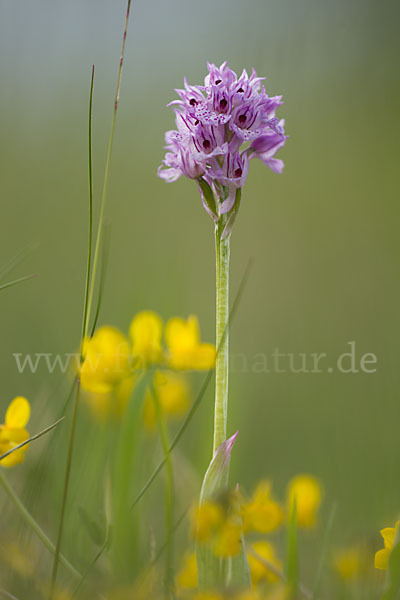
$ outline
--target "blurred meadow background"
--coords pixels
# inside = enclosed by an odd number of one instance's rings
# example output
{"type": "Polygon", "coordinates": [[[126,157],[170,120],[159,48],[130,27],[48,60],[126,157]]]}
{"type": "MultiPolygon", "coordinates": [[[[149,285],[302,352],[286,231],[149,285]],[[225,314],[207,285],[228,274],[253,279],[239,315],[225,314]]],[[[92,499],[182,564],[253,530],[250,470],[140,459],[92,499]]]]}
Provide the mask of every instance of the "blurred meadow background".
{"type": "MultiPolygon", "coordinates": [[[[198,314],[204,340],[215,341],[215,275],[213,225],[202,208],[195,185],[187,179],[168,186],[155,175],[163,154],[164,131],[173,128],[173,112],[165,107],[186,76],[191,84],[203,81],[207,60],[220,64],[225,60],[239,73],[244,67],[266,77],[266,92],[285,96],[278,115],[285,118],[289,140],[278,156],[285,161],[285,172],[279,177],[253,161],[240,212],[232,237],[231,290],[234,297],[250,257],[253,261],[251,274],[231,329],[231,353],[242,356],[231,374],[229,432],[240,431],[232,459],[231,480],[250,490],[259,478],[272,478],[276,495],[283,496],[287,480],[300,471],[314,474],[324,483],[325,493],[320,520],[323,524],[335,502],[338,506],[332,541],[340,545],[367,538],[373,549],[379,548],[378,529],[394,521],[400,509],[399,363],[399,270],[398,141],[400,132],[398,2],[374,0],[269,0],[169,1],[133,2],[106,212],[111,232],[108,270],[100,323],[116,325],[126,332],[133,314],[152,308],[163,316],[198,314]],[[298,373],[254,372],[255,356],[264,353],[327,353],[326,367],[348,348],[355,340],[357,361],[366,353],[374,353],[378,360],[375,373],[298,373]]],[[[99,205],[122,33],[125,0],[0,1],[0,176],[1,212],[0,259],[2,266],[23,247],[35,246],[14,275],[37,272],[40,277],[0,293],[1,416],[14,395],[25,395],[33,405],[29,431],[34,433],[55,420],[63,410],[72,379],[57,370],[50,375],[43,364],[35,373],[19,373],[13,353],[74,353],[79,346],[87,245],[87,116],[91,64],[96,64],[93,116],[95,203],[99,205]]],[[[101,510],[104,478],[99,465],[107,453],[105,438],[82,403],[63,551],[67,555],[93,556],[93,549],[81,530],[74,506],[81,504],[94,514],[101,510]]],[[[68,423],[30,447],[24,464],[6,475],[53,539],[59,516],[43,509],[45,503],[60,504],[68,423]]],[[[177,484],[188,503],[195,498],[212,450],[213,384],[177,451],[177,484]]],[[[31,537],[4,494],[0,492],[0,535],[26,541],[31,537]]],[[[139,478],[143,483],[159,453],[155,438],[144,436],[139,478]]],[[[146,508],[155,522],[162,517],[156,496],[162,480],[149,493],[146,508]]],[[[309,535],[310,557],[319,553],[321,540],[309,535]]],[[[194,395],[204,379],[200,373],[191,379],[194,395]]],[[[178,542],[183,549],[188,535],[183,525],[178,542]]]]}

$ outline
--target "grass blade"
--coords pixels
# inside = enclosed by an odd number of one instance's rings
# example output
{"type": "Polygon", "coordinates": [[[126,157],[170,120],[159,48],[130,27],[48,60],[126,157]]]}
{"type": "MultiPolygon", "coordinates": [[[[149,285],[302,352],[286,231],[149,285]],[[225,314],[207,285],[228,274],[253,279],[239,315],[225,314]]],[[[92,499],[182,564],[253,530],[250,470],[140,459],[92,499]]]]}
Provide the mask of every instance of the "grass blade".
{"type": "Polygon", "coordinates": [[[35,435],[30,437],[26,440],[0,456],[0,461],[29,443],[38,439],[52,430],[59,424],[63,421],[65,417],[62,417],[54,423],[35,435]]]}
{"type": "Polygon", "coordinates": [[[99,316],[102,303],[104,289],[108,262],[110,241],[110,223],[105,222],[103,227],[104,231],[103,236],[103,242],[102,255],[99,285],[97,304],[90,335],[93,336],[94,332],[96,328],[99,316]]]}
{"type": "Polygon", "coordinates": [[[87,333],[88,311],[89,293],[92,256],[93,217],[93,171],[92,148],[92,127],[93,105],[93,95],[94,81],[95,65],[92,66],[89,100],[88,131],[88,165],[89,187],[89,219],[88,242],[87,269],[86,273],[85,296],[82,329],[82,341],[87,333]]]}
{"type": "Polygon", "coordinates": [[[4,279],[9,273],[29,255],[37,246],[36,244],[24,248],[21,250],[8,261],[4,266],[0,268],[0,281],[4,279]]]}
{"type": "Polygon", "coordinates": [[[14,280],[10,282],[0,285],[0,291],[4,290],[8,288],[18,284],[29,280],[34,278],[38,276],[37,272],[32,274],[28,275],[14,280]]]}
{"type": "Polygon", "coordinates": [[[104,217],[107,194],[111,160],[114,139],[116,120],[119,101],[122,76],[122,71],[124,59],[130,11],[131,4],[131,0],[128,0],[125,21],[122,45],[118,73],[116,91],[114,102],[114,107],[107,155],[102,195],[101,200],[99,221],[98,225],[95,248],[92,274],[88,299],[87,313],[88,317],[83,337],[87,336],[88,327],[94,295],[94,291],[95,287],[97,270],[99,261],[100,250],[102,239],[104,217]]]}

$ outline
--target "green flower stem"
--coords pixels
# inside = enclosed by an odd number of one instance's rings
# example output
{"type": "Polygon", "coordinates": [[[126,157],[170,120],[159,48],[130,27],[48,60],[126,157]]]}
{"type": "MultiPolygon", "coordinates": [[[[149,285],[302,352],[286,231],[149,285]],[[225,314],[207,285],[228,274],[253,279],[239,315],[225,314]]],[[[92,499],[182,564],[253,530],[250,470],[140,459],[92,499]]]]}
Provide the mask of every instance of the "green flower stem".
{"type": "MultiPolygon", "coordinates": [[[[53,554],[55,554],[56,549],[54,544],[47,536],[22,502],[0,470],[0,483],[20,514],[24,520],[34,532],[48,550],[53,554]]],[[[60,553],[59,558],[60,562],[73,577],[77,579],[81,578],[80,574],[70,562],[60,553]]]]}
{"type": "Polygon", "coordinates": [[[173,469],[170,451],[170,446],[167,429],[164,416],[160,404],[157,392],[153,383],[151,387],[155,410],[157,423],[166,464],[165,504],[166,553],[165,566],[165,598],[169,599],[173,594],[173,533],[174,525],[173,521],[174,517],[174,486],[173,469]]]}
{"type": "Polygon", "coordinates": [[[230,247],[230,235],[221,240],[223,228],[223,223],[218,223],[215,229],[216,257],[216,346],[218,350],[216,365],[215,413],[214,414],[214,436],[213,455],[219,446],[226,440],[227,428],[228,390],[229,358],[229,269],[230,247]]]}

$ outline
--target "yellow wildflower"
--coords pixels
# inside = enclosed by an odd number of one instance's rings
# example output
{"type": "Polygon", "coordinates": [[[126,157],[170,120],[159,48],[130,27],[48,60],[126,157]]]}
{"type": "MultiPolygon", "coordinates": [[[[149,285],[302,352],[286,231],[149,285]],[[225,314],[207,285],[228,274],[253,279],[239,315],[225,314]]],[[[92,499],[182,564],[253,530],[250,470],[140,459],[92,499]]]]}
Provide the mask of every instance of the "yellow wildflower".
{"type": "Polygon", "coordinates": [[[209,541],[215,533],[217,529],[223,522],[223,512],[221,508],[217,503],[210,501],[206,501],[196,507],[192,514],[192,533],[196,540],[201,543],[205,543],[209,541]]]}
{"type": "Polygon", "coordinates": [[[223,523],[218,531],[213,547],[213,551],[217,556],[226,557],[237,555],[239,553],[241,546],[241,537],[242,529],[241,524],[233,521],[232,519],[228,518],[223,523]]]}
{"type": "Polygon", "coordinates": [[[236,595],[234,596],[235,600],[262,600],[262,597],[258,589],[253,589],[251,590],[247,590],[240,592],[236,595]]]}
{"type": "Polygon", "coordinates": [[[293,594],[290,589],[290,587],[286,584],[280,584],[273,587],[275,588],[263,599],[266,600],[288,600],[292,598],[293,594]]]}
{"type": "Polygon", "coordinates": [[[82,388],[89,391],[102,394],[111,392],[115,386],[119,384],[122,380],[131,375],[130,360],[130,346],[126,337],[116,328],[109,326],[103,326],[98,329],[92,338],[87,338],[83,344],[83,356],[84,360],[80,370],[80,377],[82,388]]]}
{"type": "Polygon", "coordinates": [[[200,342],[200,332],[197,317],[192,315],[188,317],[187,321],[181,318],[176,317],[171,319],[167,322],[165,334],[166,341],[169,351],[169,363],[172,369],[186,369],[207,370],[215,366],[216,356],[216,350],[214,345],[200,342]]]}
{"type": "Polygon", "coordinates": [[[84,340],[82,353],[84,359],[80,369],[80,377],[82,389],[88,392],[86,400],[96,418],[103,419],[111,415],[120,416],[124,410],[134,387],[135,377],[132,373],[130,346],[128,339],[116,328],[109,326],[103,326],[96,331],[93,337],[84,340]]]}
{"type": "Polygon", "coordinates": [[[216,592],[210,591],[205,591],[197,593],[194,597],[194,600],[224,600],[224,598],[222,594],[216,592]]]}
{"type": "Polygon", "coordinates": [[[189,554],[184,557],[183,564],[181,570],[177,573],[176,578],[176,583],[179,588],[186,589],[196,589],[198,585],[198,575],[196,554],[194,552],[189,554]]]}
{"type": "Polygon", "coordinates": [[[340,550],[339,550],[334,554],[333,561],[333,568],[342,580],[347,581],[357,578],[361,573],[363,565],[363,558],[361,548],[356,546],[340,550]]]}
{"type": "Polygon", "coordinates": [[[242,510],[243,526],[245,531],[254,531],[262,533],[268,533],[280,526],[284,518],[284,514],[283,510],[278,503],[271,498],[271,484],[267,481],[261,481],[258,485],[252,497],[249,502],[242,505],[242,510]]]}
{"type": "MultiPolygon", "coordinates": [[[[29,438],[29,434],[26,430],[25,427],[29,420],[30,416],[30,404],[26,398],[20,396],[13,399],[6,412],[4,425],[0,425],[0,455],[5,453],[14,448],[29,438]]],[[[0,465],[4,467],[10,467],[23,462],[28,443],[26,445],[10,454],[0,461],[0,465]]]]}
{"type": "Polygon", "coordinates": [[[255,588],[247,590],[240,592],[234,596],[234,600],[289,600],[290,596],[288,586],[282,584],[274,585],[271,590],[268,594],[262,593],[259,589],[255,588]]]}
{"type": "MultiPolygon", "coordinates": [[[[179,419],[188,411],[190,404],[190,392],[187,380],[181,375],[166,371],[155,373],[153,381],[154,389],[162,412],[168,418],[175,419],[179,419]]],[[[151,390],[147,390],[143,408],[143,416],[144,422],[148,429],[153,429],[156,424],[156,417],[154,401],[151,390]]]]}
{"type": "Polygon", "coordinates": [[[380,531],[382,537],[384,541],[384,548],[376,552],[374,564],[376,569],[387,570],[390,555],[399,537],[399,533],[400,521],[397,521],[393,528],[385,528],[380,531]]]}
{"type": "Polygon", "coordinates": [[[107,600],[146,600],[156,597],[155,590],[160,581],[159,572],[152,566],[141,573],[136,580],[134,584],[119,585],[107,591],[107,600]]]}
{"type": "Polygon", "coordinates": [[[296,508],[297,524],[302,527],[308,528],[314,526],[316,522],[316,517],[322,498],[322,488],[318,480],[313,476],[304,474],[294,477],[290,482],[288,486],[287,498],[288,512],[290,516],[293,508],[294,501],[296,501],[296,508]]]}
{"type": "MultiPolygon", "coordinates": [[[[15,541],[6,542],[3,539],[0,545],[0,557],[4,563],[8,565],[11,569],[23,577],[30,577],[34,575],[33,554],[32,548],[29,548],[28,554],[25,547],[25,553],[15,541]]],[[[4,536],[3,531],[1,536],[4,536]]]]}
{"type": "Polygon", "coordinates": [[[250,552],[247,555],[251,578],[253,585],[256,585],[262,581],[266,581],[272,583],[281,580],[275,571],[281,572],[283,567],[281,561],[277,558],[274,547],[271,543],[264,541],[259,541],[252,544],[251,548],[257,556],[250,552]]]}
{"type": "Polygon", "coordinates": [[[142,311],[135,316],[132,321],[130,327],[130,335],[133,346],[132,351],[133,357],[139,367],[142,367],[149,364],[154,364],[161,363],[163,359],[162,342],[162,334],[163,324],[161,318],[155,313],[151,311],[142,311]]]}
{"type": "Polygon", "coordinates": [[[85,399],[94,417],[100,421],[103,421],[110,417],[121,417],[124,412],[135,385],[136,377],[131,375],[115,385],[112,389],[112,392],[102,393],[89,392],[85,397],[85,399]]]}

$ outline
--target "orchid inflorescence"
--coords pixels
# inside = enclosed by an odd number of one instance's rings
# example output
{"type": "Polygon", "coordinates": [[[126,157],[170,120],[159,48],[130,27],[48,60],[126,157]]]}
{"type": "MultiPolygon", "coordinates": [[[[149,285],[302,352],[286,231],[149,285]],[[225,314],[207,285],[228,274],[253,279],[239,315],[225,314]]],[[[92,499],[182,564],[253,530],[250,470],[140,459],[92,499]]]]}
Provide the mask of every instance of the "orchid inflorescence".
{"type": "Polygon", "coordinates": [[[240,77],[224,63],[219,68],[208,62],[208,72],[203,85],[190,85],[184,80],[185,88],[176,90],[180,99],[170,103],[175,109],[177,130],[167,131],[165,136],[167,153],[158,171],[159,176],[169,183],[175,181],[182,175],[197,181],[204,208],[216,223],[222,216],[224,220],[223,238],[229,235],[239,207],[242,189],[246,181],[249,169],[249,159],[257,157],[275,173],[281,173],[284,166],[282,160],[275,158],[275,153],[285,145],[284,121],[276,117],[276,110],[282,103],[282,96],[269,96],[260,82],[265,78],[258,77],[253,68],[250,77],[244,69],[240,77]]]}

